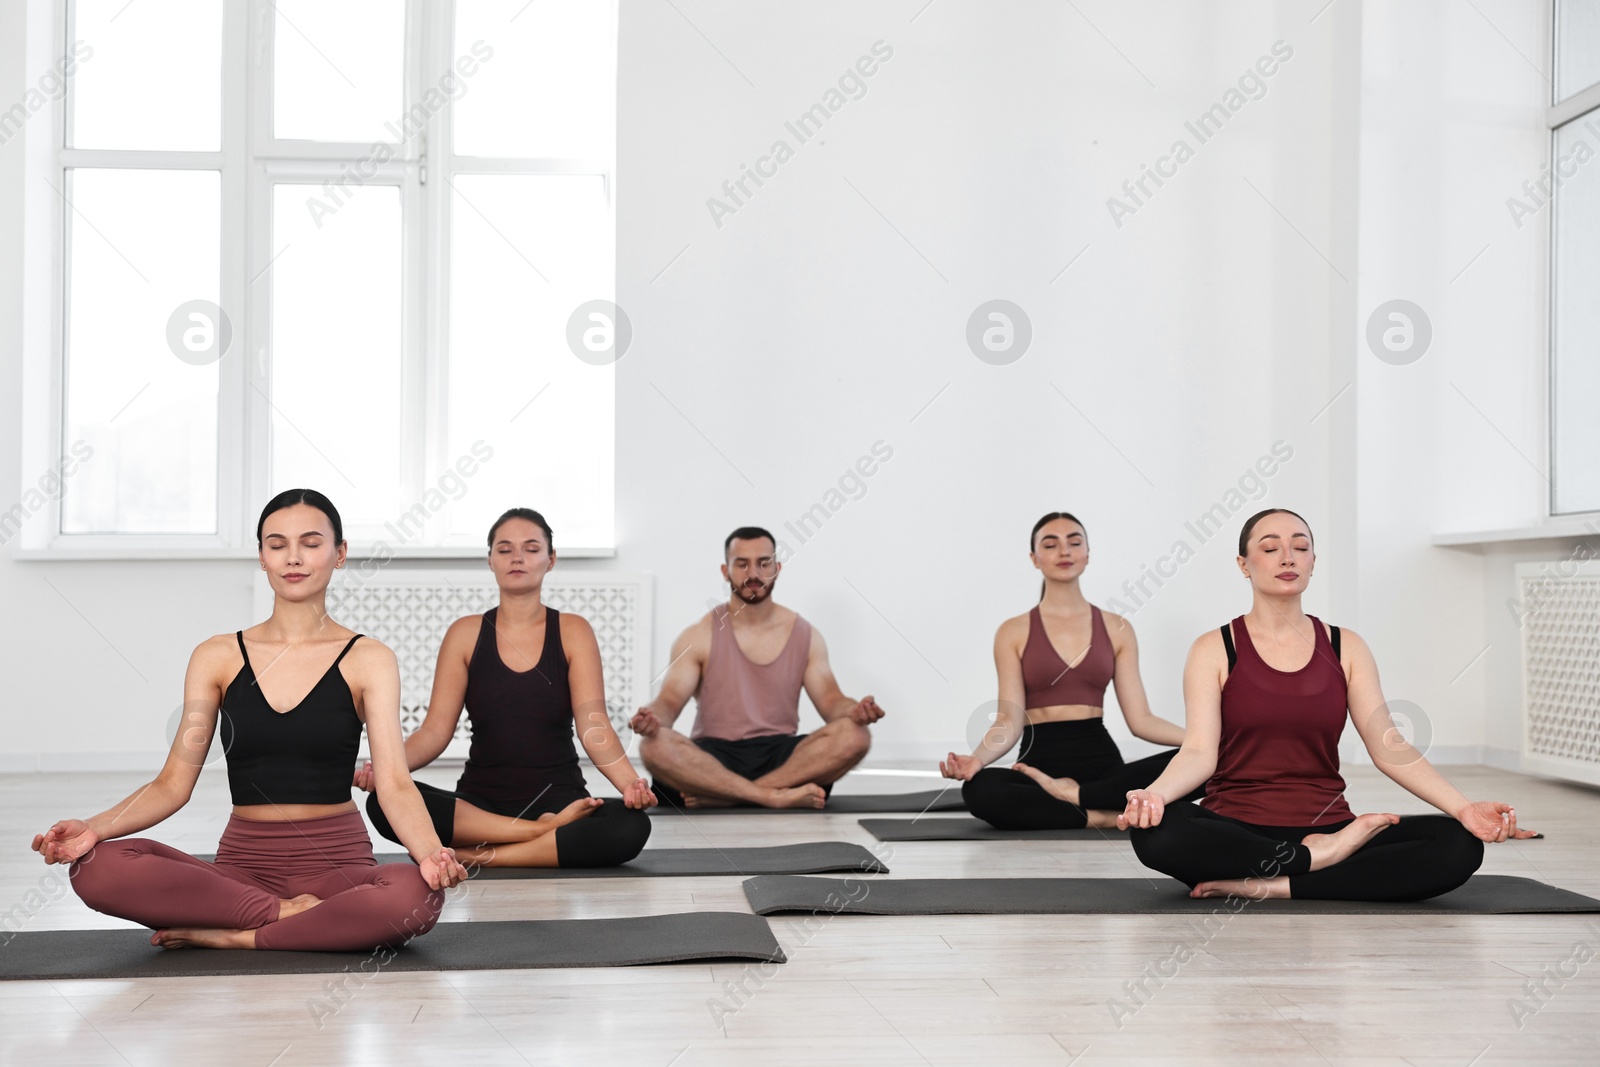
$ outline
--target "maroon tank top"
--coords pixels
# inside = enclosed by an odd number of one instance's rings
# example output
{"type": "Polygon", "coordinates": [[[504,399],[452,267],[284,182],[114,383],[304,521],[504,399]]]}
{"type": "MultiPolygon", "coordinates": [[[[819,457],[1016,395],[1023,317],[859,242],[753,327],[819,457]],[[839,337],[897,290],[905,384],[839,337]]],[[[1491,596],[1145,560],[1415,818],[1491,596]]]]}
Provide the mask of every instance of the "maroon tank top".
{"type": "Polygon", "coordinates": [[[1038,606],[1030,612],[1028,637],[1021,657],[1026,709],[1068,705],[1103,706],[1105,690],[1114,676],[1115,656],[1101,610],[1092,606],[1091,645],[1076,667],[1069,666],[1051,644],[1038,606]]]}
{"type": "Polygon", "coordinates": [[[691,739],[745,740],[755,737],[798,734],[798,704],[811,645],[811,626],[797,615],[787,643],[773,662],[758,664],[748,659],[738,644],[725,604],[712,608],[712,643],[696,695],[697,713],[691,733],[691,739]]]}
{"type": "Polygon", "coordinates": [[[1217,765],[1201,805],[1214,812],[1252,824],[1288,827],[1315,827],[1351,819],[1353,815],[1345,800],[1338,745],[1347,716],[1347,688],[1344,674],[1322,622],[1311,616],[1316,643],[1308,664],[1294,672],[1279,671],[1266,664],[1252,644],[1242,616],[1230,623],[1238,657],[1223,686],[1221,697],[1222,723],[1217,765]]]}

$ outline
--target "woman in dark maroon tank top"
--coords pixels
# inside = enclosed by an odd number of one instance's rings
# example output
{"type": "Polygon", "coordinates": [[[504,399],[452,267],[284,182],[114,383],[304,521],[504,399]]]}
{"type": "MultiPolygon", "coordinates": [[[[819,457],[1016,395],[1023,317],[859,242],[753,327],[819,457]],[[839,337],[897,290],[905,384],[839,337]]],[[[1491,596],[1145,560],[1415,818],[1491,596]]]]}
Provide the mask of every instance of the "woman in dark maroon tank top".
{"type": "Polygon", "coordinates": [[[1027,614],[1007,620],[996,634],[994,653],[999,683],[999,712],[971,755],[950,754],[940,765],[944,776],[963,781],[962,795],[971,813],[999,828],[1019,830],[1114,827],[1128,790],[1145,787],[1158,777],[1175,754],[1175,748],[1127,764],[1104,725],[1102,705],[1106,686],[1113,683],[1127,724],[1136,737],[1158,744],[1180,745],[1183,729],[1152,714],[1139,676],[1137,643],[1128,621],[1089,604],[1078,583],[1088,560],[1087,534],[1079,520],[1065,512],[1052,512],[1039,519],[1030,534],[1031,561],[1044,576],[1040,603],[1027,614]],[[1011,769],[989,767],[1021,740],[1021,755],[1011,769]],[[1063,632],[1064,657],[1048,630],[1047,620],[1063,632]]]}
{"type": "MultiPolygon", "coordinates": [[[[633,860],[643,848],[651,830],[645,810],[657,802],[646,781],[635,772],[607,714],[599,648],[591,627],[583,617],[544,606],[541,597],[542,582],[557,560],[550,526],[538,512],[520,508],[504,513],[490,529],[488,562],[499,587],[499,607],[453,622],[442,642],[426,719],[404,742],[408,764],[413,771],[436,760],[453,737],[464,707],[473,731],[467,765],[453,792],[419,782],[418,786],[441,839],[455,845],[462,862],[493,866],[538,867],[610,867],[633,860]],[[575,726],[582,748],[623,797],[604,801],[589,796],[573,742],[575,726]]],[[[392,834],[379,807],[369,799],[368,812],[380,834],[392,834]]],[[[357,774],[356,785],[364,785],[365,770],[357,774]]]]}
{"type": "Polygon", "coordinates": [[[1399,734],[1384,702],[1373,657],[1361,638],[1305,614],[1300,602],[1316,561],[1310,527],[1296,513],[1273,508],[1251,517],[1241,532],[1238,565],[1254,591],[1251,612],[1195,641],[1185,669],[1187,736],[1178,754],[1150,788],[1130,791],[1119,824],[1133,828],[1132,845],[1143,863],[1190,885],[1192,895],[1414,902],[1448,892],[1464,883],[1481,864],[1483,843],[1536,835],[1518,828],[1513,808],[1497,801],[1470,802],[1399,734]],[[1344,800],[1337,745],[1348,714],[1377,766],[1395,782],[1447,815],[1353,814],[1344,800]],[[1208,793],[1200,805],[1176,800],[1203,781],[1208,793]]]}

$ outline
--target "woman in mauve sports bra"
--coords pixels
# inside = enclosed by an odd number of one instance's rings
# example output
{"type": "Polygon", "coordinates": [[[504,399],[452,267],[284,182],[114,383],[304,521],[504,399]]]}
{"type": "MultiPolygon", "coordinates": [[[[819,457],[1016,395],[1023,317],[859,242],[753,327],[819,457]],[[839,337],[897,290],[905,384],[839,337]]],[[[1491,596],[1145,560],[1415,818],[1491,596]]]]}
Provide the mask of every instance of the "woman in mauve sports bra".
{"type": "Polygon", "coordinates": [[[1119,825],[1130,826],[1133,849],[1145,864],[1188,884],[1194,897],[1225,896],[1414,902],[1445,893],[1464,883],[1482,862],[1483,843],[1536,836],[1518,828],[1514,809],[1498,801],[1469,802],[1397,730],[1385,703],[1372,653],[1361,638],[1303,613],[1301,600],[1316,561],[1311,531],[1301,516],[1282,508],[1253,515],[1240,532],[1238,566],[1253,588],[1250,612],[1199,638],[1190,649],[1184,678],[1188,731],[1182,747],[1165,772],[1147,788],[1130,791],[1119,825]],[[1353,814],[1345,800],[1337,746],[1348,715],[1380,771],[1446,815],[1353,814]],[[1207,794],[1200,805],[1178,800],[1204,782],[1207,794]]]}
{"type": "Polygon", "coordinates": [[[155,928],[154,946],[362,952],[397,945],[435,926],[448,888],[467,878],[466,870],[437,838],[403,763],[398,666],[391,650],[330,620],[325,595],[332,572],[344,564],[347,549],[338,512],[323,494],[301,488],[277,495],[263,510],[257,529],[260,562],[275,595],[272,616],[247,630],[211,638],[195,649],[186,672],[181,721],[160,775],[120,803],[88,820],[63,820],[32,841],[47,863],[70,862],[73,889],[93,909],[155,928]],[[149,839],[124,837],[159,823],[187,804],[203,767],[219,720],[233,808],[213,863],[149,839]],[[373,756],[378,796],[415,862],[376,864],[362,817],[350,796],[350,769],[357,757],[364,724],[373,756]]]}
{"type": "MultiPolygon", "coordinates": [[[[646,809],[658,803],[648,784],[633,768],[607,714],[600,652],[592,628],[583,617],[545,606],[541,598],[542,583],[556,561],[551,528],[539,512],[517,507],[502,514],[490,528],[488,562],[500,590],[498,607],[453,622],[442,642],[426,719],[405,741],[406,760],[413,771],[434,761],[451,741],[465,706],[473,732],[468,759],[454,792],[418,784],[439,838],[456,845],[463,861],[485,866],[590,868],[615,866],[636,858],[651,834],[646,809]],[[573,742],[575,722],[585,752],[622,795],[622,799],[591,799],[573,742]]],[[[392,839],[393,831],[373,799],[367,809],[378,832],[392,839]]],[[[356,775],[356,786],[367,787],[371,781],[365,768],[356,775]]]]}
{"type": "Polygon", "coordinates": [[[1114,827],[1128,790],[1145,787],[1162,773],[1176,749],[1126,764],[1104,725],[1102,704],[1107,684],[1115,684],[1118,702],[1134,736],[1158,744],[1181,745],[1184,729],[1151,713],[1139,673],[1137,644],[1131,624],[1117,615],[1108,616],[1086,600],[1078,584],[1089,557],[1085,528],[1073,515],[1056,511],[1040,518],[1030,536],[1031,560],[1045,577],[1040,603],[1028,613],[1005,621],[996,635],[994,653],[999,683],[999,713],[972,755],[951,754],[939,765],[944,776],[964,781],[962,795],[970,812],[1000,829],[1025,830],[1114,827]],[[1008,752],[1021,739],[1021,754],[1011,770],[987,767],[1008,752]]]}

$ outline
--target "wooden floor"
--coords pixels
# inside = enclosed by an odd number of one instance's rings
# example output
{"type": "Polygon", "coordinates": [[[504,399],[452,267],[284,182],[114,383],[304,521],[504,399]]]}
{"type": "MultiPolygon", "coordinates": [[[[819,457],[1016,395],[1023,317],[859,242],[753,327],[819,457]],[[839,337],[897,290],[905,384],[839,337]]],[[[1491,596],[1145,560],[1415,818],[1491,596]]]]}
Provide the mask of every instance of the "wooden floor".
{"type": "MultiPolygon", "coordinates": [[[[741,965],[377,975],[320,1028],[309,1004],[322,996],[326,975],[0,983],[0,1063],[68,1065],[573,1064],[604,1062],[639,1067],[739,1064],[1359,1064],[1600,1064],[1600,957],[1600,916],[1290,917],[1244,912],[1200,945],[1186,919],[1153,916],[835,917],[809,933],[797,917],[771,920],[790,960],[767,979],[741,965]],[[1182,940],[1196,955],[1137,1003],[1125,985],[1169,960],[1182,940]],[[1526,983],[1543,975],[1548,994],[1530,1001],[1526,983]]],[[[1481,768],[1452,768],[1451,777],[1472,797],[1507,799],[1549,839],[1490,847],[1483,872],[1522,875],[1600,897],[1600,792],[1481,768]]],[[[445,913],[445,922],[749,910],[735,878],[474,883],[445,913]]],[[[26,843],[56,818],[89,815],[139,784],[134,775],[0,775],[0,916],[50,876],[26,843]]],[[[1127,844],[913,842],[879,846],[896,877],[1027,876],[1130,876],[1141,873],[1127,844]]],[[[659,818],[650,846],[754,845],[832,839],[876,845],[850,815],[659,818]]],[[[227,811],[225,780],[209,771],[189,808],[149,835],[190,851],[212,851],[227,811]]],[[[1423,810],[1374,772],[1355,771],[1349,796],[1357,810],[1423,810]]],[[[118,927],[69,895],[26,919],[25,929],[118,927]]],[[[911,791],[935,786],[926,779],[872,776],[847,782],[848,791],[911,791]]],[[[425,771],[420,777],[448,785],[451,775],[425,771]]]]}

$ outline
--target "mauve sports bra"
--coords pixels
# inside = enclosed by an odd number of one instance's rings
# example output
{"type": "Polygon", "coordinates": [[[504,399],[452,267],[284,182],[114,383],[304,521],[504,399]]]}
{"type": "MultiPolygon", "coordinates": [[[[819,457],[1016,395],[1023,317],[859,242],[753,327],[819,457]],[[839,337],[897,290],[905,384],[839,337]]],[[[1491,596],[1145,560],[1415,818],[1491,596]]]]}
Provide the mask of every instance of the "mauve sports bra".
{"type": "Polygon", "coordinates": [[[1029,634],[1021,657],[1026,709],[1068,705],[1102,707],[1106,688],[1114,675],[1115,655],[1100,608],[1092,606],[1091,647],[1076,667],[1066,664],[1050,643],[1038,606],[1033,607],[1029,617],[1029,634]]]}

